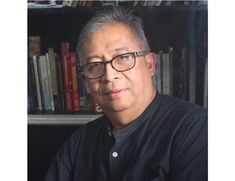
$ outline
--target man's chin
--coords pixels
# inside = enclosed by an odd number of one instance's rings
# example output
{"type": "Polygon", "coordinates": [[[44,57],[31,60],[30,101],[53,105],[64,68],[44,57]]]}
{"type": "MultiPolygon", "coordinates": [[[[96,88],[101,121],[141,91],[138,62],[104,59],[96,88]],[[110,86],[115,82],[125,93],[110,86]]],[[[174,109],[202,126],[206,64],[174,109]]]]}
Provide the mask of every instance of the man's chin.
{"type": "Polygon", "coordinates": [[[105,104],[107,105],[103,106],[103,111],[106,112],[104,111],[113,112],[121,112],[127,110],[128,106],[127,105],[117,104],[113,104],[109,105],[111,104],[105,104]]]}

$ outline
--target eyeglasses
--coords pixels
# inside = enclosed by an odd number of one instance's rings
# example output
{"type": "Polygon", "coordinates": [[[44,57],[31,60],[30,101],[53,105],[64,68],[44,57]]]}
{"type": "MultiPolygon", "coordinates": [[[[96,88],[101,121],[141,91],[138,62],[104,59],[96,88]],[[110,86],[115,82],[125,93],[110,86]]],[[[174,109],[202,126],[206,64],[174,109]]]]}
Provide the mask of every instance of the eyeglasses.
{"type": "Polygon", "coordinates": [[[110,63],[113,69],[114,69],[119,72],[123,72],[131,69],[135,66],[136,62],[136,57],[144,56],[149,52],[147,51],[142,51],[138,52],[132,52],[121,54],[113,58],[112,60],[103,62],[101,61],[91,62],[86,64],[81,67],[81,72],[86,78],[91,79],[96,79],[101,77],[105,74],[106,70],[106,64],[110,63]]]}

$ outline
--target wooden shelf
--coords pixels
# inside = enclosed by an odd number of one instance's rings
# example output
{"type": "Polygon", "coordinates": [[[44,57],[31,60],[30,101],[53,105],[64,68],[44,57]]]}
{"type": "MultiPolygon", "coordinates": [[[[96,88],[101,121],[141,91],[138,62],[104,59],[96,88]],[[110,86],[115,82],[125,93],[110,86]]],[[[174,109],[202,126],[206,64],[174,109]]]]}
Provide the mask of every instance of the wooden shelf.
{"type": "Polygon", "coordinates": [[[95,119],[96,119],[103,115],[101,114],[87,115],[69,114],[32,114],[28,115],[28,124],[31,125],[81,125],[89,122],[94,120],[95,119]]]}

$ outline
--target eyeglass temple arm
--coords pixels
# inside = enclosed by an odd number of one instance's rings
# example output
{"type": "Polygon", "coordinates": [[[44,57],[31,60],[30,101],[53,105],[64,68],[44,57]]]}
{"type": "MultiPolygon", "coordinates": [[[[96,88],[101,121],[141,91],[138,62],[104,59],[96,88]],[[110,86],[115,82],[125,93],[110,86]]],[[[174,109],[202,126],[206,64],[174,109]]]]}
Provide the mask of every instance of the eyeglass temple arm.
{"type": "Polygon", "coordinates": [[[150,52],[146,50],[146,51],[135,52],[135,56],[139,57],[140,56],[144,56],[148,53],[150,52]]]}

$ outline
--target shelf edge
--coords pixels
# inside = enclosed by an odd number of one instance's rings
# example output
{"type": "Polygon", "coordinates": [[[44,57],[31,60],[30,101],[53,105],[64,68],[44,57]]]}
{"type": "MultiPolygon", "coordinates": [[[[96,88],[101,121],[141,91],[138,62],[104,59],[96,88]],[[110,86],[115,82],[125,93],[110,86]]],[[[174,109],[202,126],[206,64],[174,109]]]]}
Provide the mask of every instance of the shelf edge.
{"type": "Polygon", "coordinates": [[[94,120],[102,116],[103,115],[100,114],[96,115],[28,115],[28,125],[80,125],[85,124],[94,120]]]}

